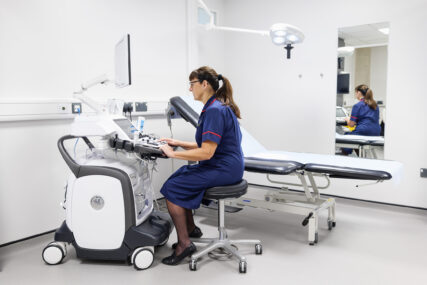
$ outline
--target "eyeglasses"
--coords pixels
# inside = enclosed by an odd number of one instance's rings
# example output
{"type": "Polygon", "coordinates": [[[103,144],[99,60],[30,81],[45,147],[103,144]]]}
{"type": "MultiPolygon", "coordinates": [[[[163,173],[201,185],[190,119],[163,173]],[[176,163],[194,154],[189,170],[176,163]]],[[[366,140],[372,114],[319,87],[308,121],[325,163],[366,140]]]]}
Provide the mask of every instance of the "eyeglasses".
{"type": "Polygon", "coordinates": [[[201,81],[197,80],[193,80],[195,81],[190,81],[189,83],[191,88],[192,87],[193,87],[194,84],[201,81]]]}

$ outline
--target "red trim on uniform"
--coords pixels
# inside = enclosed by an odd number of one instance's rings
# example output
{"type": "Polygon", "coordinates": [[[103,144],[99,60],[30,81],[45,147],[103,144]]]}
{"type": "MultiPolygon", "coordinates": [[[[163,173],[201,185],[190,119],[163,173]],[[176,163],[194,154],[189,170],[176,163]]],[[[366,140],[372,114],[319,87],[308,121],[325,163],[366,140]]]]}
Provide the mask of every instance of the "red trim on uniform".
{"type": "Polygon", "coordinates": [[[356,119],[358,118],[354,116],[353,116],[350,117],[356,119]]]}
{"type": "Polygon", "coordinates": [[[215,133],[210,131],[207,131],[201,134],[204,135],[208,133],[210,133],[219,137],[220,139],[221,137],[221,136],[215,133]]]}

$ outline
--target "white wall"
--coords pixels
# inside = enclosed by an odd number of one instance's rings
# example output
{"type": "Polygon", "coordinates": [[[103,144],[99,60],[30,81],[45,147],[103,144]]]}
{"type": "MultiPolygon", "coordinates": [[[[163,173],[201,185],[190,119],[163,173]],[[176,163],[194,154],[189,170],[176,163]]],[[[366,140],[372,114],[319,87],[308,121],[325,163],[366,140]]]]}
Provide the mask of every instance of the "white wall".
{"type": "Polygon", "coordinates": [[[421,0],[399,1],[347,1],[331,0],[327,1],[234,0],[225,2],[226,25],[254,29],[268,29],[271,24],[278,22],[285,22],[301,27],[306,37],[304,43],[295,46],[291,60],[286,60],[284,51],[270,43],[268,38],[263,39],[253,35],[239,34],[226,35],[226,70],[232,79],[237,101],[242,111],[243,120],[242,124],[269,149],[334,154],[334,148],[337,29],[341,27],[388,21],[390,25],[390,33],[387,83],[387,114],[385,158],[403,162],[405,173],[401,184],[397,188],[388,182],[355,190],[354,185],[344,181],[335,180],[327,193],[370,200],[422,207],[427,207],[427,179],[419,178],[419,169],[427,166],[427,132],[410,127],[426,121],[427,96],[424,95],[423,62],[427,62],[427,56],[424,51],[427,44],[427,39],[423,35],[427,34],[427,3],[421,0]]]}
{"type": "MultiPolygon", "coordinates": [[[[82,82],[104,73],[113,76],[115,43],[126,33],[131,33],[132,80],[134,85],[121,90],[115,90],[113,86],[94,87],[88,94],[96,98],[121,97],[149,100],[167,100],[171,97],[187,92],[187,4],[185,0],[154,1],[128,0],[119,1],[47,0],[32,1],[18,0],[1,0],[0,8],[0,100],[11,98],[29,99],[40,98],[69,98],[82,82]]],[[[68,133],[70,120],[51,121],[0,122],[0,244],[57,228],[65,216],[59,205],[64,196],[63,185],[69,172],[55,145],[59,137],[68,133]]],[[[168,135],[167,129],[161,129],[158,135],[168,135]]],[[[156,187],[160,187],[161,182],[155,182],[156,187]]]]}
{"type": "Polygon", "coordinates": [[[370,87],[374,93],[374,99],[377,101],[381,100],[386,106],[386,100],[387,96],[386,92],[387,82],[387,56],[388,58],[387,51],[387,46],[383,46],[379,47],[372,47],[371,51],[370,82],[370,87]]]}

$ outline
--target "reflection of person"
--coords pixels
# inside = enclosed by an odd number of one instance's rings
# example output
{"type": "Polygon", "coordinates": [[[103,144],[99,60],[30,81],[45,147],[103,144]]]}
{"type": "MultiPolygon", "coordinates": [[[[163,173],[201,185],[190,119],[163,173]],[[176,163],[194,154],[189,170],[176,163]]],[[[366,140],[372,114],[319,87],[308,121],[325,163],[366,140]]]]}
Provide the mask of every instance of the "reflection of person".
{"type": "Polygon", "coordinates": [[[199,208],[206,188],[237,183],[242,179],[244,168],[243,154],[241,148],[241,132],[237,118],[240,118],[240,111],[233,99],[232,88],[228,79],[218,74],[211,67],[202,67],[190,73],[190,89],[195,99],[204,103],[204,107],[200,115],[195,137],[197,142],[187,142],[171,139],[162,139],[169,144],[161,146],[162,150],[168,157],[191,161],[200,161],[196,164],[183,166],[179,169],[166,181],[161,190],[166,199],[168,210],[177,229],[178,243],[173,245],[174,251],[172,255],[163,259],[163,263],[169,265],[176,265],[182,260],[196,251],[195,245],[190,241],[190,237],[201,237],[203,232],[194,224],[192,209],[199,208]],[[182,146],[185,151],[175,151],[170,146],[182,146]],[[224,82],[219,89],[219,81],[224,82]]]}
{"type": "Polygon", "coordinates": [[[355,95],[359,102],[352,107],[351,117],[346,119],[347,124],[351,127],[356,126],[355,130],[347,134],[352,135],[379,136],[382,129],[379,124],[379,109],[376,102],[373,98],[373,93],[371,89],[366,85],[360,85],[355,88],[355,95]]]}
{"type": "MultiPolygon", "coordinates": [[[[355,88],[355,97],[360,101],[352,107],[351,116],[345,119],[349,127],[356,127],[352,132],[346,133],[346,135],[353,135],[376,136],[380,136],[381,128],[379,122],[379,109],[376,102],[373,98],[373,93],[371,89],[366,85],[361,84],[355,88]]],[[[350,154],[352,150],[350,149],[343,149],[344,154],[350,154]]]]}

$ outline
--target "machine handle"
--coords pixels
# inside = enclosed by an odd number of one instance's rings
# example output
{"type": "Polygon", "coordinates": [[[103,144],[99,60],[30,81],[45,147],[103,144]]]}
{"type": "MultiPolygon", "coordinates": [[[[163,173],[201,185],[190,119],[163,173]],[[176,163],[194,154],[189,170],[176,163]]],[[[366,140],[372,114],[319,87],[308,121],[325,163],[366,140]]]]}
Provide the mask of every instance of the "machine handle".
{"type": "MultiPolygon", "coordinates": [[[[58,141],[57,146],[63,158],[75,176],[78,177],[79,172],[81,166],[77,163],[72,158],[66,150],[64,146],[64,141],[66,140],[80,138],[77,136],[68,135],[61,137],[58,141]]],[[[85,139],[85,143],[88,139],[85,137],[82,138],[85,139]]]]}

